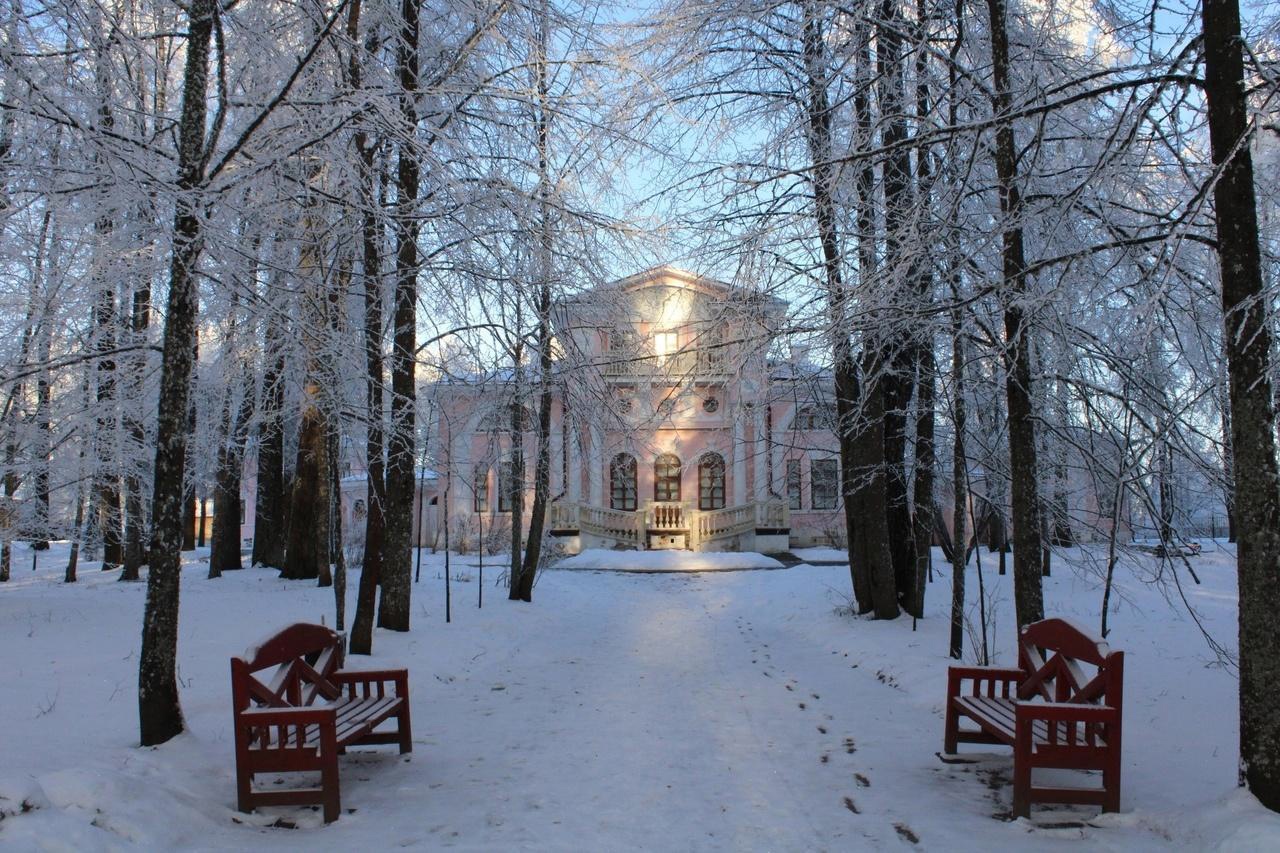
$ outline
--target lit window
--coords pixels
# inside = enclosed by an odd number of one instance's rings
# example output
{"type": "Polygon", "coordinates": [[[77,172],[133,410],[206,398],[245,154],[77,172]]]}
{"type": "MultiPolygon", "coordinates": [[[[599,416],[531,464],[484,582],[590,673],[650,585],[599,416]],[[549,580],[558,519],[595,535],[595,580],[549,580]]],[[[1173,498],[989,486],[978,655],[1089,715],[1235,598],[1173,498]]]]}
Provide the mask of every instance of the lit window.
{"type": "Polygon", "coordinates": [[[674,353],[678,350],[678,336],[676,332],[672,331],[658,332],[654,334],[654,351],[660,360],[674,353]]]}

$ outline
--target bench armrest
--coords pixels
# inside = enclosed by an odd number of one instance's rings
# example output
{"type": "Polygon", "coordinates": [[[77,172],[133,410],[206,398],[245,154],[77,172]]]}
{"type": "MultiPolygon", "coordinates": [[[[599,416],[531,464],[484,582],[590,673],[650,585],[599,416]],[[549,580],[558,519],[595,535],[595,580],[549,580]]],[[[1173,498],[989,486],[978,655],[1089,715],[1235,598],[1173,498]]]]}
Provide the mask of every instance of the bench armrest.
{"type": "Polygon", "coordinates": [[[386,695],[385,685],[389,683],[395,686],[393,695],[408,699],[408,674],[406,669],[386,669],[384,670],[340,670],[333,673],[331,677],[332,682],[342,688],[345,684],[347,695],[354,698],[360,695],[367,697],[372,695],[381,696],[386,695]]]}
{"type": "Polygon", "coordinates": [[[999,694],[1006,698],[1011,695],[1007,685],[1020,683],[1026,676],[1022,669],[990,666],[954,666],[948,668],[948,699],[962,695],[962,687],[965,681],[974,681],[976,693],[980,695],[995,696],[997,684],[1005,688],[999,694]],[[987,687],[986,691],[981,690],[983,685],[987,687]]]}
{"type": "Polygon", "coordinates": [[[308,739],[307,730],[311,727],[318,729],[319,745],[324,753],[332,753],[336,748],[336,713],[333,707],[255,707],[236,712],[234,730],[238,754],[255,746],[262,750],[278,750],[295,749],[307,747],[308,739]],[[271,734],[272,728],[276,729],[274,739],[271,734]]]}

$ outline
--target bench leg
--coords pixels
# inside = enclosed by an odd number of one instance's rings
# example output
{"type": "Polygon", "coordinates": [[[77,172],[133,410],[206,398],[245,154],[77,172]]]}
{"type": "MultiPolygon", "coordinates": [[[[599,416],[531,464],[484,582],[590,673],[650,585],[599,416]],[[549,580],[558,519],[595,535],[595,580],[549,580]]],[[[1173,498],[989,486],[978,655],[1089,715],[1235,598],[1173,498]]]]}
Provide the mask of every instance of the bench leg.
{"type": "Polygon", "coordinates": [[[1112,754],[1108,759],[1107,766],[1103,772],[1104,801],[1101,809],[1105,812],[1120,812],[1120,797],[1121,779],[1120,756],[1118,749],[1114,749],[1112,754]]]}
{"type": "Polygon", "coordinates": [[[412,751],[412,735],[409,704],[406,695],[406,698],[398,715],[399,750],[401,755],[412,751]]]}
{"type": "Polygon", "coordinates": [[[958,734],[959,716],[953,705],[950,695],[946,703],[944,738],[944,754],[955,754],[958,750],[958,734]]]}
{"type": "Polygon", "coordinates": [[[321,779],[323,818],[326,824],[337,820],[340,814],[340,791],[338,769],[338,751],[336,741],[336,733],[333,727],[321,725],[321,779]]]}
{"type": "Polygon", "coordinates": [[[1016,732],[1014,748],[1013,807],[1013,815],[1017,817],[1030,818],[1030,804],[1032,753],[1032,735],[1030,724],[1023,726],[1019,726],[1016,732]]]}
{"type": "Polygon", "coordinates": [[[237,806],[239,811],[243,813],[249,813],[253,811],[254,807],[252,799],[252,773],[237,768],[237,806]]]}

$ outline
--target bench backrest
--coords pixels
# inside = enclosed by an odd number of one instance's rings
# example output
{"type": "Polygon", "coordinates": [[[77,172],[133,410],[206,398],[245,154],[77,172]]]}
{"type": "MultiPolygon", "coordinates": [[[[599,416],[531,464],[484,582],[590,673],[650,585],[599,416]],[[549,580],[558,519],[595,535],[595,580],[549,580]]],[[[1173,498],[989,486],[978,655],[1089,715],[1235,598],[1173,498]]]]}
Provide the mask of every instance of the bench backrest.
{"type": "Polygon", "coordinates": [[[1123,652],[1111,651],[1107,643],[1068,621],[1054,618],[1027,625],[1020,631],[1019,666],[1026,674],[1018,689],[1018,698],[1024,701],[1038,697],[1054,702],[1102,704],[1120,708],[1122,697],[1123,652]]]}
{"type": "Polygon", "coordinates": [[[343,636],[324,626],[297,622],[272,636],[244,656],[231,658],[233,705],[237,714],[253,704],[270,707],[300,707],[338,698],[342,692],[330,679],[333,673],[342,667],[344,649],[343,636]],[[272,671],[265,680],[258,675],[268,670],[272,671]]]}

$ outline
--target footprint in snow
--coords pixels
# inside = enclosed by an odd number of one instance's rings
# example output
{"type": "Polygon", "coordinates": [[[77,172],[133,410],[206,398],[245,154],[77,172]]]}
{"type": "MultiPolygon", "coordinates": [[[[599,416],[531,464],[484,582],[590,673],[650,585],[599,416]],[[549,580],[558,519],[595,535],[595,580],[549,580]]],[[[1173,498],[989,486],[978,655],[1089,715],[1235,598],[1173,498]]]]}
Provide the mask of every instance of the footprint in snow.
{"type": "Polygon", "coordinates": [[[851,797],[845,796],[843,799],[843,804],[847,810],[854,814],[860,814],[860,811],[851,797]]]}
{"type": "Polygon", "coordinates": [[[904,823],[895,823],[893,826],[898,835],[913,845],[918,844],[920,840],[918,836],[909,826],[904,823]]]}
{"type": "Polygon", "coordinates": [[[871,784],[868,777],[860,773],[855,773],[854,776],[855,780],[859,787],[868,788],[871,784]]]}

